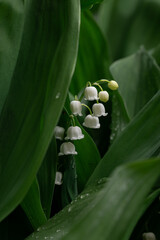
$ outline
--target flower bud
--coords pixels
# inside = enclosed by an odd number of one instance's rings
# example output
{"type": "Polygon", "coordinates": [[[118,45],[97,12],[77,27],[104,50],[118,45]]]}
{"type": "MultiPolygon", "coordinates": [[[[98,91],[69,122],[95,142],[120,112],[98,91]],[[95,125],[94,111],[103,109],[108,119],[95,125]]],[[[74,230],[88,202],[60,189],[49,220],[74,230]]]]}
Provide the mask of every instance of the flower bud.
{"type": "Polygon", "coordinates": [[[54,130],[54,134],[56,139],[63,140],[64,136],[65,129],[63,127],[57,126],[56,126],[54,130]]]}
{"type": "Polygon", "coordinates": [[[82,112],[82,106],[80,101],[74,100],[75,101],[71,101],[70,104],[70,108],[72,112],[75,116],[80,115],[78,116],[82,116],[81,110],[82,112]]]}
{"type": "Polygon", "coordinates": [[[112,80],[108,83],[108,87],[112,90],[117,90],[118,88],[119,87],[117,82],[113,80],[112,80]]]}
{"type": "Polygon", "coordinates": [[[97,117],[104,116],[105,116],[109,113],[105,113],[105,108],[103,104],[101,103],[95,103],[92,107],[93,115],[97,117]]]}
{"type": "Polygon", "coordinates": [[[86,127],[95,129],[100,128],[100,125],[98,117],[93,116],[91,115],[87,115],[84,120],[84,121],[83,125],[86,127]]]}
{"type": "Polygon", "coordinates": [[[142,233],[144,234],[141,236],[143,236],[143,240],[156,240],[156,237],[154,233],[150,232],[146,233],[142,233]]]}
{"type": "Polygon", "coordinates": [[[84,138],[84,135],[83,135],[80,127],[76,126],[72,126],[68,128],[67,133],[67,137],[64,139],[68,140],[68,139],[72,140],[76,140],[84,138]]]}
{"type": "Polygon", "coordinates": [[[88,87],[86,87],[85,90],[84,95],[86,100],[92,101],[93,100],[98,100],[98,92],[96,88],[92,86],[88,87]]]}
{"type": "Polygon", "coordinates": [[[75,148],[74,144],[73,144],[70,142],[66,142],[62,144],[61,143],[60,150],[60,154],[59,152],[58,156],[67,155],[77,155],[77,151],[76,153],[75,148]]]}
{"type": "Polygon", "coordinates": [[[62,183],[62,173],[57,171],[56,173],[55,182],[56,185],[61,185],[62,183]]]}
{"type": "Polygon", "coordinates": [[[109,99],[109,95],[107,91],[100,91],[99,93],[99,97],[100,101],[105,102],[107,102],[109,99]]]}

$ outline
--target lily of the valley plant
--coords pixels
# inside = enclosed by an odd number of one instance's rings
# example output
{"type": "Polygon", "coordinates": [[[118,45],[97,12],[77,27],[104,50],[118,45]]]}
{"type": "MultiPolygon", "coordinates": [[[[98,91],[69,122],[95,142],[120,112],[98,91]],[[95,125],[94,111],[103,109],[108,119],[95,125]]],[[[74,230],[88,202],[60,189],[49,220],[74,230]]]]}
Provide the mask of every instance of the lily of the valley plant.
{"type": "Polygon", "coordinates": [[[160,111],[160,35],[159,31],[160,13],[160,1],[146,0],[103,0],[0,0],[0,7],[0,239],[5,240],[39,239],[68,240],[160,240],[160,233],[160,111]]]}

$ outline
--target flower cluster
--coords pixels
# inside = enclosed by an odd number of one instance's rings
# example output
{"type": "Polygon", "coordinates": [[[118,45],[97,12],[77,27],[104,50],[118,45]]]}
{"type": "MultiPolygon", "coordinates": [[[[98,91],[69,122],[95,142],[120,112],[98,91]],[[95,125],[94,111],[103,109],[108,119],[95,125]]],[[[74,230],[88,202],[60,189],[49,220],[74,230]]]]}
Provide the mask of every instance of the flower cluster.
{"type": "MultiPolygon", "coordinates": [[[[71,115],[72,124],[73,125],[68,128],[66,132],[66,136],[64,137],[65,133],[65,129],[63,127],[57,126],[56,125],[54,132],[56,140],[57,139],[62,140],[66,140],[66,142],[63,142],[60,146],[60,151],[58,155],[58,156],[69,155],[77,155],[76,151],[75,146],[71,141],[75,140],[79,140],[84,138],[84,136],[80,127],[76,126],[75,125],[74,116],[82,116],[82,107],[86,107],[89,111],[89,113],[84,119],[83,126],[90,128],[96,129],[100,128],[100,126],[99,117],[103,116],[107,116],[108,113],[106,113],[104,104],[103,103],[106,103],[109,99],[109,94],[108,92],[103,90],[100,84],[108,82],[108,86],[111,90],[115,90],[119,87],[118,86],[117,82],[113,80],[110,81],[105,79],[102,79],[92,84],[89,81],[84,91],[84,99],[88,101],[95,101],[97,102],[92,105],[92,111],[89,106],[85,104],[80,102],[75,96],[75,100],[71,101],[70,104],[70,109],[73,115],[71,115]],[[99,93],[95,86],[98,86],[100,89],[99,93]],[[102,103],[99,102],[100,100],[102,103]]],[[[56,175],[55,184],[60,185],[62,184],[62,173],[57,171],[56,175]]]]}
{"type": "Polygon", "coordinates": [[[105,108],[103,104],[103,103],[98,102],[100,101],[106,103],[109,99],[109,94],[108,92],[103,90],[100,84],[108,82],[108,86],[111,90],[115,90],[119,87],[118,86],[117,82],[113,80],[110,81],[105,79],[102,79],[92,84],[89,82],[86,87],[84,91],[84,99],[88,101],[95,101],[97,102],[93,104],[92,109],[92,111],[89,106],[80,102],[77,98],[74,100],[70,102],[70,109],[73,115],[71,115],[74,124],[67,129],[67,135],[64,139],[65,130],[63,127],[57,126],[55,127],[55,131],[54,131],[56,139],[63,140],[63,139],[68,141],[63,143],[62,143],[60,147],[60,151],[58,155],[60,156],[65,155],[76,155],[77,153],[74,144],[67,140],[79,140],[85,137],[83,135],[80,127],[76,126],[75,125],[75,121],[73,120],[74,116],[82,116],[82,108],[83,106],[87,108],[89,110],[89,114],[84,118],[83,126],[90,128],[96,129],[100,128],[100,126],[99,117],[103,116],[107,116],[108,113],[105,112],[105,108]],[[99,93],[95,86],[98,86],[100,89],[99,93]]]}

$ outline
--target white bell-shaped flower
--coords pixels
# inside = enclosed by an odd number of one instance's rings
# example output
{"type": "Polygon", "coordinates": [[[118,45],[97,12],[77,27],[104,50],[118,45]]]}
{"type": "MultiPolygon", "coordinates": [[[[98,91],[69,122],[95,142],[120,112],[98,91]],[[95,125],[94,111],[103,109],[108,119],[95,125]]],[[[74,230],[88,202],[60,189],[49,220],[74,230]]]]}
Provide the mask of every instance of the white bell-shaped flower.
{"type": "Polygon", "coordinates": [[[98,117],[103,116],[105,116],[109,113],[105,113],[105,108],[103,104],[101,103],[96,103],[92,106],[93,114],[94,116],[98,117]]]}
{"type": "Polygon", "coordinates": [[[56,139],[63,140],[64,136],[65,129],[63,127],[57,126],[56,126],[54,130],[54,134],[56,139]]]}
{"type": "Polygon", "coordinates": [[[93,116],[89,114],[90,115],[88,115],[85,117],[83,125],[86,127],[90,128],[94,128],[95,129],[100,128],[99,118],[95,116],[93,116]]]}
{"type": "Polygon", "coordinates": [[[143,234],[142,237],[143,235],[143,240],[156,240],[156,237],[154,233],[152,232],[146,232],[148,233],[143,233],[143,234]]]}
{"type": "Polygon", "coordinates": [[[84,138],[84,135],[83,135],[80,127],[76,126],[72,126],[68,128],[67,133],[67,137],[64,139],[69,140],[67,139],[74,140],[78,140],[84,138]]]}
{"type": "Polygon", "coordinates": [[[98,100],[98,92],[96,88],[92,86],[88,86],[90,87],[86,87],[85,90],[84,95],[86,100],[93,101],[94,100],[98,100]]]}
{"type": "Polygon", "coordinates": [[[117,90],[118,88],[119,87],[117,82],[113,80],[112,80],[108,83],[108,87],[112,90],[117,90]]]}
{"type": "Polygon", "coordinates": [[[77,152],[75,151],[75,147],[73,143],[69,142],[64,142],[66,143],[61,144],[60,149],[60,153],[58,154],[59,156],[66,155],[77,155],[77,152]]]}
{"type": "Polygon", "coordinates": [[[76,100],[72,101],[70,103],[70,108],[72,112],[75,116],[80,115],[78,116],[82,116],[82,112],[81,114],[82,110],[82,106],[80,101],[76,100]]]}
{"type": "Polygon", "coordinates": [[[57,185],[61,185],[62,183],[62,173],[57,171],[56,173],[55,180],[55,184],[57,185]]]}
{"type": "Polygon", "coordinates": [[[99,97],[100,101],[105,102],[107,102],[109,99],[109,95],[107,91],[100,91],[99,93],[99,97]]]}

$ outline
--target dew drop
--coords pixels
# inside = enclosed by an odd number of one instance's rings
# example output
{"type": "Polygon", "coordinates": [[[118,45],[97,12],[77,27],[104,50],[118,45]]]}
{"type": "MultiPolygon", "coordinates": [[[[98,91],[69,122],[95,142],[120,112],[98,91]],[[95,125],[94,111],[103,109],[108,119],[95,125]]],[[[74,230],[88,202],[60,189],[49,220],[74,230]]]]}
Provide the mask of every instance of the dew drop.
{"type": "Polygon", "coordinates": [[[59,91],[56,95],[56,99],[59,99],[60,95],[60,93],[59,91]]]}
{"type": "Polygon", "coordinates": [[[104,178],[102,178],[99,180],[98,180],[97,184],[101,184],[106,183],[107,179],[105,176],[104,178]]]}
{"type": "Polygon", "coordinates": [[[88,192],[87,194],[84,194],[80,195],[80,198],[83,199],[89,196],[88,192]]]}
{"type": "Polygon", "coordinates": [[[70,206],[68,209],[68,212],[71,212],[72,208],[70,206]]]}

